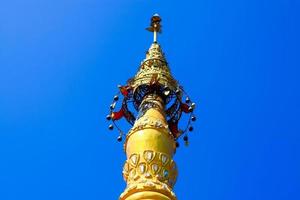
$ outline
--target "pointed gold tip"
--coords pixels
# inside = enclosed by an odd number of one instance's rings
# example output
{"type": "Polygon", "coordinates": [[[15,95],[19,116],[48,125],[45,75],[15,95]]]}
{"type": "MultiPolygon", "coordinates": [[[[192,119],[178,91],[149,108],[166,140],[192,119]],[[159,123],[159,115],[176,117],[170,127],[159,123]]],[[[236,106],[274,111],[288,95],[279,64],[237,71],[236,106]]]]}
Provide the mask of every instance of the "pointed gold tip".
{"type": "Polygon", "coordinates": [[[148,31],[153,32],[161,32],[161,24],[160,24],[162,20],[161,18],[158,14],[154,14],[151,19],[150,27],[147,28],[148,31]]]}
{"type": "Polygon", "coordinates": [[[150,27],[146,28],[146,30],[147,30],[154,33],[154,41],[156,44],[157,40],[157,33],[161,33],[161,27],[162,27],[160,23],[161,23],[162,19],[161,18],[158,14],[154,14],[151,19],[150,27]]]}

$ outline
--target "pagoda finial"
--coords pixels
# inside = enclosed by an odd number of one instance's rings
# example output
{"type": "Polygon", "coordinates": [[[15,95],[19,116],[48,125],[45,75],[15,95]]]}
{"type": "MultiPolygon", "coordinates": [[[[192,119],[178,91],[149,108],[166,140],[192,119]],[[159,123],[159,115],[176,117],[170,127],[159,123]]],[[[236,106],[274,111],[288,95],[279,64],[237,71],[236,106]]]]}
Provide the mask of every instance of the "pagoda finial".
{"type": "Polygon", "coordinates": [[[150,27],[146,29],[154,33],[154,41],[147,52],[146,57],[141,63],[138,71],[135,76],[129,79],[125,85],[119,85],[119,92],[113,98],[109,114],[106,118],[112,123],[107,127],[111,130],[116,129],[120,132],[117,139],[120,143],[124,138],[124,149],[127,157],[123,169],[123,176],[127,186],[124,191],[120,196],[119,200],[139,200],[143,199],[154,200],[177,200],[176,196],[173,191],[177,178],[178,171],[173,157],[179,145],[179,140],[182,135],[185,143],[188,144],[188,133],[194,130],[192,123],[197,119],[194,115],[195,104],[185,92],[182,87],[173,77],[162,50],[157,42],[156,34],[161,32],[161,18],[156,14],[152,16],[150,27]],[[132,127],[127,131],[122,131],[118,125],[118,121],[123,118],[128,121],[132,127]],[[186,113],[185,123],[179,123],[186,113]]]}
{"type": "Polygon", "coordinates": [[[154,36],[154,43],[158,42],[157,41],[157,33],[161,33],[161,27],[162,27],[160,23],[162,21],[160,16],[158,14],[154,14],[151,19],[150,27],[149,27],[145,29],[151,32],[153,32],[154,36]]]}

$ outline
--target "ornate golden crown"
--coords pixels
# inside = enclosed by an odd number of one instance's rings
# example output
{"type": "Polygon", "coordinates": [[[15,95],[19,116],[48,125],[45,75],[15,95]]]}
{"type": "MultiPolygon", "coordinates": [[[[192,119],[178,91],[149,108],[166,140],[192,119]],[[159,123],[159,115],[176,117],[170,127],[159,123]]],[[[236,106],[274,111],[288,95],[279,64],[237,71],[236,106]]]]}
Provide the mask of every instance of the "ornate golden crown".
{"type": "MultiPolygon", "coordinates": [[[[118,86],[121,94],[124,96],[119,111],[115,111],[116,104],[120,95],[116,95],[110,107],[110,113],[107,117],[108,120],[112,120],[113,124],[108,127],[112,130],[115,127],[119,130],[120,134],[118,138],[118,142],[122,140],[123,131],[117,126],[116,121],[123,117],[124,117],[132,126],[138,116],[136,112],[140,111],[140,107],[144,97],[150,94],[155,94],[160,96],[164,100],[166,118],[168,122],[168,126],[175,140],[176,140],[183,134],[188,131],[192,131],[193,129],[191,122],[197,120],[193,113],[195,105],[190,99],[179,84],[173,77],[163,52],[156,40],[156,34],[161,32],[161,19],[158,15],[154,15],[151,19],[150,27],[146,29],[154,33],[154,41],[146,54],[146,58],[142,62],[136,75],[132,78],[128,80],[126,85],[122,86],[118,86]],[[182,130],[178,128],[179,119],[180,121],[183,112],[189,114],[186,127],[182,130]],[[130,109],[130,105],[133,105],[134,109],[130,109]]],[[[186,134],[184,137],[185,142],[189,141],[186,134]]]]}

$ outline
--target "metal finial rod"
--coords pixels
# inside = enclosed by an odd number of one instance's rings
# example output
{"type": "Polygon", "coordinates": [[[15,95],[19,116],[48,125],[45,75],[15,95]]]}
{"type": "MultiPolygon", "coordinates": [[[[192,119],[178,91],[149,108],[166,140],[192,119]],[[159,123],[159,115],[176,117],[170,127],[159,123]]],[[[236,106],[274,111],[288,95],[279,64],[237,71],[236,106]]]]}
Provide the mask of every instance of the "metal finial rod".
{"type": "Polygon", "coordinates": [[[153,32],[154,36],[154,42],[157,42],[157,32],[160,33],[161,33],[161,27],[162,27],[160,23],[162,21],[159,15],[158,14],[154,14],[151,19],[150,27],[149,27],[145,30],[151,31],[149,32],[153,32]]]}

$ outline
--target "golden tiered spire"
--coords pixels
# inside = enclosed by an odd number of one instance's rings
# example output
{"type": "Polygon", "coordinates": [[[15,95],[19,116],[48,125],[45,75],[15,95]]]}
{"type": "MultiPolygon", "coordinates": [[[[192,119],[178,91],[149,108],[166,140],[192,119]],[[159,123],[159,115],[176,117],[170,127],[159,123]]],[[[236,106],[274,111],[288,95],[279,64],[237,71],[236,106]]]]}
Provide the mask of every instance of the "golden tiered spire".
{"type": "Polygon", "coordinates": [[[172,158],[179,144],[177,140],[184,134],[184,142],[188,142],[187,131],[194,130],[190,123],[196,119],[193,113],[195,105],[185,93],[182,88],[172,76],[167,62],[159,44],[157,42],[157,32],[161,32],[161,19],[158,15],[154,15],[151,19],[151,26],[146,29],[154,33],[154,41],[148,51],[136,75],[131,79],[129,79],[127,85],[123,86],[119,86],[120,92],[123,96],[123,100],[121,105],[119,111],[114,111],[119,97],[117,94],[111,106],[111,112],[106,118],[114,123],[109,126],[111,130],[115,127],[121,132],[118,141],[122,140],[124,134],[115,122],[123,117],[133,126],[126,136],[124,147],[127,157],[126,161],[123,168],[123,176],[127,184],[125,191],[120,195],[120,200],[138,200],[142,199],[155,200],[176,200],[176,196],[172,190],[177,178],[177,168],[175,163],[172,158]],[[187,126],[182,130],[178,128],[178,123],[183,113],[188,113],[189,115],[187,126]],[[131,102],[137,113],[129,109],[131,102]],[[185,103],[181,100],[185,96],[185,103]]]}

